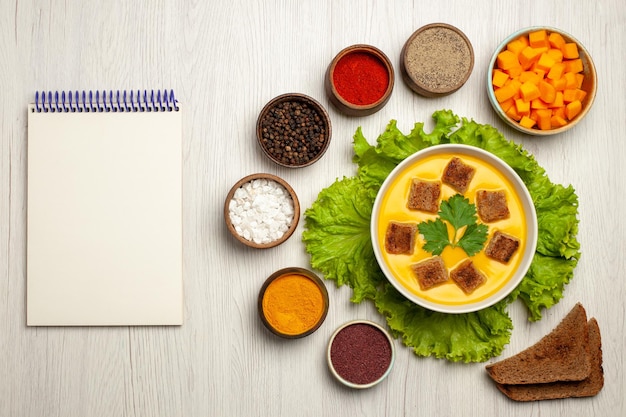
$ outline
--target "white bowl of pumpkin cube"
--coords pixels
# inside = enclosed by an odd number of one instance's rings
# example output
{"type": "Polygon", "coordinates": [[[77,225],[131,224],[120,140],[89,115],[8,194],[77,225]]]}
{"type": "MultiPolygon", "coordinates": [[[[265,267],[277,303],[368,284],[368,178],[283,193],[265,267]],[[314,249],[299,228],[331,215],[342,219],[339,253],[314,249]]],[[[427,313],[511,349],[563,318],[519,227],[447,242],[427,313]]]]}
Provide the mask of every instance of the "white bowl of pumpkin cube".
{"type": "Polygon", "coordinates": [[[580,122],[590,110],[595,98],[597,86],[595,65],[587,49],[573,36],[557,28],[540,26],[534,26],[517,31],[506,38],[496,49],[491,59],[487,73],[487,87],[490,103],[500,118],[513,128],[524,133],[537,136],[553,135],[567,131],[580,122]]]}
{"type": "Polygon", "coordinates": [[[376,259],[388,281],[411,302],[433,311],[455,314],[474,312],[493,305],[502,300],[515,289],[527,273],[536,250],[538,229],[535,208],[528,190],[516,172],[500,158],[478,147],[456,144],[445,144],[430,147],[415,153],[400,163],[383,182],[374,203],[371,224],[372,243],[376,259]]]}

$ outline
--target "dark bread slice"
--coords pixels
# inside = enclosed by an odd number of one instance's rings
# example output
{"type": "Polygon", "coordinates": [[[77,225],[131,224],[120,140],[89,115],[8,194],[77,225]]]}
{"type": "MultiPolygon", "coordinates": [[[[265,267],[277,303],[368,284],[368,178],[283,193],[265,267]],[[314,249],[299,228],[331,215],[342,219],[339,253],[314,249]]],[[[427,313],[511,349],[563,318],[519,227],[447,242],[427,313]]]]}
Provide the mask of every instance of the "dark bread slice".
{"type": "Polygon", "coordinates": [[[442,181],[446,184],[450,186],[458,192],[464,194],[467,190],[476,170],[472,166],[465,164],[459,157],[453,157],[448,163],[445,168],[442,177],[442,181]]]}
{"type": "Polygon", "coordinates": [[[506,198],[505,192],[501,190],[494,191],[484,190],[479,190],[476,194],[476,206],[478,215],[483,222],[488,223],[497,221],[509,218],[510,214],[506,198]]]}
{"type": "Polygon", "coordinates": [[[499,231],[496,231],[485,249],[485,255],[497,261],[506,264],[507,264],[519,247],[520,243],[519,239],[499,231]]]}
{"type": "Polygon", "coordinates": [[[417,225],[392,221],[388,225],[385,238],[385,247],[388,253],[393,254],[412,254],[414,250],[415,237],[417,230],[417,225]]]}
{"type": "Polygon", "coordinates": [[[441,193],[441,182],[424,181],[417,179],[413,179],[411,183],[409,196],[407,203],[407,207],[412,210],[419,210],[431,213],[437,213],[439,210],[439,200],[441,193]]]}
{"type": "Polygon", "coordinates": [[[442,258],[438,256],[434,256],[411,266],[412,269],[422,290],[426,290],[448,281],[448,272],[442,258]]]}
{"type": "Polygon", "coordinates": [[[588,377],[591,372],[591,362],[587,348],[589,337],[585,308],[578,302],[556,328],[535,344],[514,356],[486,366],[486,370],[492,379],[498,383],[510,385],[547,383],[558,381],[580,381],[588,377]]]}
{"type": "Polygon", "coordinates": [[[455,283],[467,294],[471,294],[474,290],[485,283],[487,279],[483,273],[476,268],[471,259],[466,259],[450,273],[450,276],[455,283]]]}
{"type": "Polygon", "coordinates": [[[591,359],[592,368],[589,377],[581,381],[563,381],[541,384],[509,385],[497,384],[498,389],[511,399],[517,401],[531,401],[568,398],[577,397],[588,397],[597,395],[603,387],[604,383],[604,376],[602,364],[602,345],[600,331],[599,327],[595,318],[591,318],[587,324],[589,335],[589,340],[588,349],[591,359]]]}

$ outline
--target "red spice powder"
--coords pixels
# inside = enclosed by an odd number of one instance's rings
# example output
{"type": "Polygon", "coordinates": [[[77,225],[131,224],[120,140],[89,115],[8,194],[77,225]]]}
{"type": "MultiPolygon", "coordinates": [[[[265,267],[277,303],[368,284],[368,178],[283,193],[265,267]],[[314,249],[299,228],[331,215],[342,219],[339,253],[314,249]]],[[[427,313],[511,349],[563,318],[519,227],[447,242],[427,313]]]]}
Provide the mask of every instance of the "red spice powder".
{"type": "Polygon", "coordinates": [[[368,384],[380,379],[391,365],[391,347],[388,339],[379,329],[371,325],[363,323],[356,323],[343,328],[335,337],[331,346],[330,356],[333,367],[340,376],[347,381],[357,384],[368,384]]]}
{"type": "Polygon", "coordinates": [[[345,55],[338,61],[333,72],[333,83],[338,93],[342,98],[351,103],[357,105],[367,105],[372,104],[382,98],[389,85],[389,74],[386,67],[380,59],[368,53],[360,52],[353,52],[345,55]]]}

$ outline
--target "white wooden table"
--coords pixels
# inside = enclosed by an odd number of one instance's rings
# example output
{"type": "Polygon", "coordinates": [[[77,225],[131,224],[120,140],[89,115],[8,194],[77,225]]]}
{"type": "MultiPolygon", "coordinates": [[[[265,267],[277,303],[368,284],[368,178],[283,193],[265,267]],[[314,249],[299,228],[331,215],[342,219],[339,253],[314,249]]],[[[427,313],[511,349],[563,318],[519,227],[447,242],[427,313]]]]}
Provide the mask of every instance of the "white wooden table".
{"type": "Polygon", "coordinates": [[[626,416],[625,327],[625,192],[626,120],[624,63],[626,8],[621,0],[573,1],[360,1],[135,1],[0,1],[0,416],[334,416],[338,415],[487,416],[626,416]],[[329,335],[342,323],[356,318],[385,322],[368,301],[358,306],[349,302],[350,290],[327,281],[331,303],[327,320],[314,335],[295,341],[278,340],[263,328],[256,312],[256,294],[267,275],[285,266],[310,266],[301,238],[304,221],[284,245],[265,251],[247,249],[229,237],[223,219],[223,201],[230,186],[246,174],[265,171],[281,176],[294,187],[305,210],[335,178],[354,175],[351,141],[358,125],[372,144],[391,118],[407,133],[416,121],[430,122],[430,114],[442,108],[496,127],[532,152],[554,182],[573,184],[580,199],[580,233],[582,257],[561,302],[536,323],[529,323],[519,301],[508,308],[516,328],[503,355],[513,354],[535,342],[554,327],[578,300],[599,321],[603,337],[605,388],[596,398],[523,404],[509,401],[488,381],[483,364],[465,364],[418,357],[399,343],[394,371],[380,386],[364,391],[347,390],[335,382],[326,368],[325,351],[329,335]],[[185,323],[182,327],[62,328],[29,328],[25,327],[26,180],[26,107],[38,89],[118,89],[173,88],[184,106],[184,261],[185,323]],[[505,127],[488,104],[485,85],[486,67],[496,45],[514,30],[538,24],[560,27],[583,42],[596,62],[599,84],[595,105],[584,121],[569,133],[543,139],[525,136],[505,127]],[[283,169],[268,161],[255,143],[255,121],[264,103],[284,92],[302,92],[320,100],[332,114],[333,136],[329,151],[316,165],[300,170],[283,169]],[[398,63],[401,47],[414,30],[433,21],[455,24],[471,39],[475,52],[475,68],[467,84],[452,96],[428,100],[412,93],[400,79],[398,63]],[[396,87],[389,103],[379,113],[363,118],[344,117],[331,106],[323,90],[324,70],[334,55],[348,45],[365,42],[381,48],[396,65],[396,87]]]}

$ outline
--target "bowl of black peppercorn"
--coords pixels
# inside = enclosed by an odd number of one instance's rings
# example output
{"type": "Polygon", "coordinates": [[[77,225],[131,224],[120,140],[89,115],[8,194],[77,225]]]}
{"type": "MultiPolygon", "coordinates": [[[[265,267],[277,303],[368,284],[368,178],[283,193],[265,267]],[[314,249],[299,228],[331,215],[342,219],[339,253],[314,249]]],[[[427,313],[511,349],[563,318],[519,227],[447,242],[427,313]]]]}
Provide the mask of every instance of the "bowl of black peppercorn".
{"type": "Polygon", "coordinates": [[[257,139],[260,146],[266,156],[278,165],[291,168],[299,168],[308,166],[319,160],[327,150],[331,139],[331,122],[327,111],[321,104],[311,97],[298,93],[290,93],[277,96],[268,102],[261,111],[257,120],[257,139]]]}

